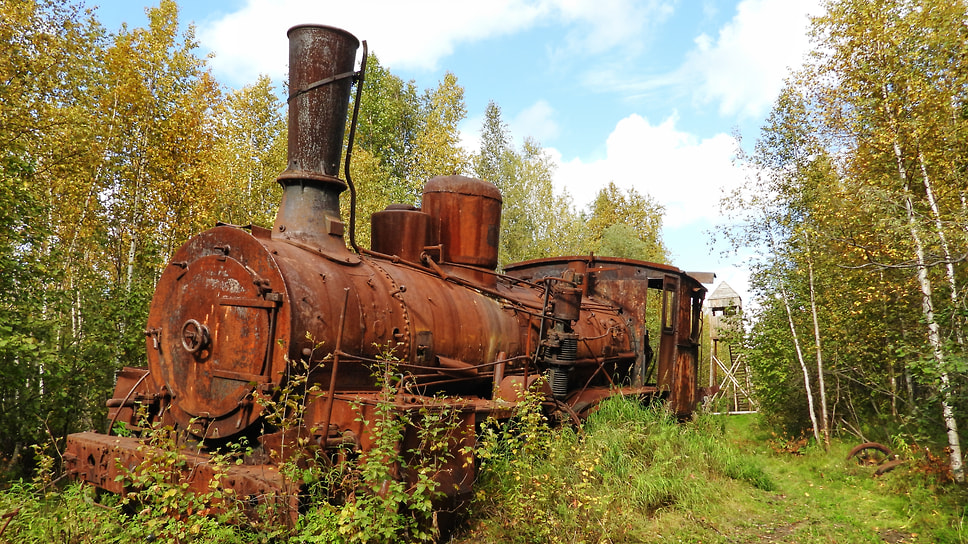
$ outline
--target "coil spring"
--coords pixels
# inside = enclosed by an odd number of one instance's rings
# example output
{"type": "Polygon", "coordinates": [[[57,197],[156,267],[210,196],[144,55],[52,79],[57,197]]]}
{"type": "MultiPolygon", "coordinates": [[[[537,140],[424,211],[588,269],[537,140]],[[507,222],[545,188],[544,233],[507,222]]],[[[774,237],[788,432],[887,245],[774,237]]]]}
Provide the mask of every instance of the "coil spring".
{"type": "Polygon", "coordinates": [[[557,356],[557,361],[565,364],[552,365],[549,370],[549,379],[552,392],[555,398],[559,399],[563,399],[567,396],[568,388],[569,376],[572,364],[577,360],[578,338],[576,334],[572,333],[562,335],[560,339],[560,345],[557,356]]]}
{"type": "Polygon", "coordinates": [[[571,363],[577,360],[578,342],[578,335],[570,334],[561,338],[560,349],[558,359],[564,362],[571,363]]]}
{"type": "Polygon", "coordinates": [[[570,367],[566,366],[553,366],[549,368],[549,380],[553,396],[557,399],[563,399],[567,396],[568,388],[568,382],[570,367]]]}

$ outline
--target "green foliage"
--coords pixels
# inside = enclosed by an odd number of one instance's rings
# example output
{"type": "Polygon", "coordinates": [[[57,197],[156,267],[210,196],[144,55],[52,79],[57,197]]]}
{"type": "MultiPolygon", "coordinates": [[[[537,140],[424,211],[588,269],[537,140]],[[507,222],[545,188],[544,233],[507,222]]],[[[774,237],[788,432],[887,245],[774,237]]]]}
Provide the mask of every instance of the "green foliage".
{"type": "Polygon", "coordinates": [[[286,124],[284,104],[277,97],[270,79],[262,75],[255,83],[229,93],[226,97],[216,122],[218,127],[216,172],[222,190],[216,195],[219,200],[218,216],[221,221],[241,225],[255,224],[262,226],[272,226],[281,195],[281,188],[275,179],[286,167],[286,124]]]}
{"type": "Polygon", "coordinates": [[[481,130],[481,137],[480,150],[471,159],[474,173],[478,178],[493,183],[504,191],[513,181],[512,161],[515,152],[509,128],[501,117],[500,107],[493,101],[489,101],[485,111],[485,116],[481,130]]]}
{"type": "Polygon", "coordinates": [[[665,209],[651,197],[637,192],[634,188],[624,192],[611,181],[600,190],[590,206],[590,213],[586,223],[588,249],[600,255],[628,258],[663,263],[668,261],[668,250],[664,245],[661,238],[662,218],[665,209]]]}
{"type": "Polygon", "coordinates": [[[360,111],[355,144],[376,157],[389,176],[402,182],[408,179],[410,155],[413,148],[419,123],[420,102],[418,98],[418,92],[413,81],[404,81],[381,65],[376,54],[370,51],[368,58],[366,78],[360,111]]]}
{"type": "Polygon", "coordinates": [[[656,262],[666,261],[664,252],[656,253],[650,245],[639,238],[632,227],[624,223],[614,223],[602,232],[595,254],[602,256],[618,257],[656,262]]]}
{"type": "Polygon", "coordinates": [[[521,393],[514,418],[502,424],[492,419],[486,422],[479,440],[476,456],[480,463],[474,510],[486,515],[484,529],[487,540],[529,542],[548,541],[556,531],[552,523],[525,523],[529,520],[542,519],[556,509],[559,491],[563,490],[547,471],[548,454],[553,446],[555,438],[541,409],[542,393],[533,389],[521,393]]]}
{"type": "Polygon", "coordinates": [[[436,88],[427,90],[422,97],[418,128],[415,134],[412,152],[412,162],[409,168],[408,176],[412,181],[421,184],[435,176],[462,173],[468,165],[464,150],[460,147],[459,124],[466,116],[466,107],[464,103],[464,90],[453,73],[447,72],[436,88]]]}
{"type": "MultiPolygon", "coordinates": [[[[535,513],[533,518],[502,525],[505,504],[483,492],[473,531],[457,542],[522,541],[551,542],[755,542],[776,541],[814,543],[829,542],[833,534],[838,542],[967,542],[965,522],[965,490],[958,486],[939,486],[917,472],[893,472],[873,479],[873,468],[845,461],[846,452],[855,444],[834,439],[829,452],[813,444],[799,449],[800,455],[776,452],[768,444],[770,429],[756,416],[718,416],[703,414],[691,422],[677,423],[666,414],[617,398],[604,404],[586,425],[584,442],[573,433],[563,433],[569,440],[554,439],[546,458],[562,460],[555,449],[579,449],[582,456],[564,457],[565,463],[534,474],[557,474],[554,490],[563,497],[554,507],[535,513]],[[597,506],[591,501],[577,509],[570,486],[580,483],[584,466],[575,459],[598,460],[590,474],[596,486],[591,496],[608,500],[608,520],[594,519],[597,506]],[[576,528],[567,516],[592,518],[576,528]],[[641,502],[644,498],[657,506],[650,508],[641,502]],[[592,513],[581,512],[589,505],[592,513]]],[[[514,472],[489,476],[503,478],[507,486],[514,486],[514,472]]],[[[494,492],[496,485],[490,482],[486,491],[494,492]]],[[[529,490],[527,480],[519,486],[529,490]]]]}
{"type": "Polygon", "coordinates": [[[149,25],[108,35],[92,13],[71,2],[13,0],[0,5],[0,73],[4,74],[0,112],[0,270],[0,433],[9,439],[0,444],[0,472],[18,474],[31,463],[22,453],[28,444],[43,441],[48,431],[58,437],[81,429],[104,428],[104,400],[110,394],[114,371],[124,365],[140,366],[144,360],[143,326],[155,281],[172,251],[190,236],[215,223],[218,208],[222,218],[240,223],[265,222],[273,213],[274,178],[284,163],[284,132],[278,103],[266,78],[230,96],[223,105],[220,91],[197,54],[193,28],[180,28],[176,2],[164,1],[147,11],[149,25]],[[235,195],[238,200],[226,203],[224,195],[235,195]]]}
{"type": "Polygon", "coordinates": [[[314,508],[300,520],[298,531],[292,538],[295,542],[344,542],[349,543],[380,542],[434,542],[439,535],[436,519],[437,500],[444,496],[436,477],[444,465],[453,458],[453,437],[460,421],[458,409],[442,398],[432,403],[423,403],[417,408],[401,408],[397,401],[401,377],[392,358],[387,356],[384,362],[374,367],[374,376],[381,389],[380,399],[375,406],[357,405],[359,420],[367,431],[372,444],[362,455],[355,467],[340,468],[339,480],[327,479],[334,486],[327,489],[317,485],[314,489],[314,508]]]}
{"type": "Polygon", "coordinates": [[[536,141],[526,138],[520,151],[514,151],[508,155],[506,168],[510,170],[510,177],[503,186],[499,186],[503,194],[502,229],[499,251],[499,261],[504,264],[530,259],[581,253],[581,227],[580,218],[575,212],[569,195],[565,192],[556,192],[553,183],[554,166],[549,156],[536,141]]]}
{"type": "MultiPolygon", "coordinates": [[[[968,542],[966,489],[937,479],[932,469],[944,464],[909,443],[892,444],[910,462],[878,478],[871,477],[874,468],[844,459],[855,442],[834,440],[829,452],[809,444],[795,456],[769,448],[770,431],[757,416],[700,416],[693,422],[679,423],[661,410],[646,408],[631,400],[616,399],[603,403],[581,436],[570,429],[549,430],[535,400],[525,400],[520,419],[491,429],[497,441],[482,444],[481,452],[494,454],[482,461],[484,467],[469,531],[454,542],[585,542],[605,540],[615,542],[758,542],[776,540],[810,543],[829,542],[832,534],[840,542],[968,542]],[[523,501],[536,497],[538,505],[505,504],[512,495],[523,501]],[[512,450],[521,452],[529,459],[515,462],[512,450]],[[506,447],[500,443],[502,433],[511,440],[506,447]],[[532,517],[510,519],[508,512],[532,517]]],[[[249,524],[221,524],[218,517],[167,518],[149,535],[140,524],[139,513],[124,514],[117,497],[108,494],[98,497],[91,486],[43,487],[44,476],[35,483],[15,483],[0,492],[0,515],[10,514],[4,542],[127,542],[166,537],[184,542],[327,542],[377,540],[375,528],[363,526],[357,536],[338,533],[340,507],[326,501],[302,515],[295,530],[249,524]]]]}
{"type": "Polygon", "coordinates": [[[0,95],[0,266],[0,401],[0,432],[5,438],[0,446],[0,475],[21,475],[31,462],[31,456],[22,454],[29,444],[45,441],[48,431],[59,435],[95,411],[87,399],[77,400],[78,386],[89,387],[94,394],[103,394],[103,388],[92,384],[103,372],[77,357],[84,347],[75,327],[80,316],[69,312],[70,304],[83,295],[71,286],[69,247],[72,241],[64,227],[73,227],[80,198],[73,192],[83,160],[90,154],[92,130],[87,121],[92,105],[90,90],[98,78],[98,56],[103,46],[103,29],[78,6],[57,2],[10,1],[0,6],[0,69],[4,82],[0,95]]]}
{"type": "MultiPolygon", "coordinates": [[[[459,124],[465,117],[464,91],[454,74],[447,73],[436,87],[419,93],[413,81],[404,81],[381,65],[377,56],[370,52],[351,167],[351,175],[357,191],[357,242],[364,247],[370,244],[370,217],[393,203],[418,205],[423,185],[433,176],[465,173],[468,160],[459,140],[459,124]]],[[[349,198],[344,198],[341,203],[343,216],[349,218],[349,198]]]]}
{"type": "Polygon", "coordinates": [[[158,7],[147,10],[149,27],[129,30],[124,26],[104,53],[104,68],[107,79],[113,83],[97,93],[99,113],[106,119],[101,162],[95,166],[100,170],[94,181],[102,206],[99,227],[106,228],[107,243],[115,252],[107,254],[121,267],[121,278],[127,286],[139,280],[152,284],[155,278],[155,268],[163,264],[175,249],[191,235],[214,224],[214,206],[218,189],[213,171],[217,134],[211,111],[221,100],[221,92],[205,68],[205,60],[196,55],[197,42],[191,25],[183,32],[179,30],[178,7],[174,0],[162,0],[158,7]]]}
{"type": "MultiPolygon", "coordinates": [[[[15,486],[0,495],[0,506],[18,502],[28,505],[10,529],[12,543],[64,537],[67,541],[112,541],[149,540],[207,542],[269,542],[282,538],[296,542],[435,542],[440,534],[435,517],[443,494],[436,476],[454,457],[454,439],[461,431],[460,408],[444,398],[416,406],[400,405],[400,377],[395,362],[389,358],[374,369],[374,376],[382,387],[377,403],[357,405],[360,421],[368,431],[369,448],[357,456],[351,450],[340,453],[345,462],[337,463],[304,440],[290,443],[291,450],[265,452],[277,462],[286,482],[281,492],[260,497],[256,506],[224,485],[232,467],[243,463],[252,448],[230,443],[203,457],[197,455],[203,444],[193,442],[183,432],[170,427],[145,425],[138,452],[142,462],[133,467],[122,467],[121,480],[127,493],[117,498],[107,494],[99,527],[79,521],[64,531],[53,522],[74,519],[73,506],[97,510],[92,490],[73,484],[62,490],[53,487],[56,461],[47,448],[38,448],[38,468],[34,484],[15,486]],[[290,526],[290,499],[298,496],[304,513],[290,526]],[[203,492],[194,487],[201,467],[212,476],[203,492]]],[[[319,391],[307,381],[307,363],[297,361],[287,382],[270,397],[259,398],[273,427],[283,433],[304,428],[305,402],[319,391]]]]}
{"type": "Polygon", "coordinates": [[[220,537],[228,537],[237,532],[233,526],[245,520],[242,509],[232,506],[234,499],[233,489],[223,489],[222,482],[227,467],[241,457],[237,448],[230,448],[228,453],[214,455],[205,463],[213,468],[213,476],[205,492],[193,492],[191,488],[197,461],[183,455],[192,448],[177,431],[169,427],[160,427],[149,430],[138,449],[142,462],[118,477],[130,491],[120,499],[120,504],[136,512],[130,533],[135,538],[160,538],[171,542],[196,537],[218,542],[220,537]]]}
{"type": "MultiPolygon", "coordinates": [[[[56,493],[42,493],[36,485],[20,481],[12,484],[0,493],[0,514],[11,514],[9,524],[3,534],[4,541],[11,543],[56,542],[74,543],[89,542],[105,543],[122,541],[120,531],[130,522],[119,508],[100,508],[96,506],[95,490],[89,486],[71,485],[56,493]]],[[[6,518],[0,524],[6,523],[6,518]]]]}
{"type": "Polygon", "coordinates": [[[966,5],[962,2],[837,0],[826,4],[826,13],[813,22],[814,51],[809,64],[788,80],[751,156],[743,158],[752,173],[749,188],[725,201],[731,216],[744,222],[733,244],[754,249],[752,285],[761,309],[753,319],[747,348],[762,407],[771,421],[793,435],[811,426],[807,393],[820,394],[818,379],[827,378],[829,399],[815,410],[829,409],[830,422],[861,438],[886,440],[891,433],[950,447],[952,468],[959,464],[961,435],[953,430],[968,406],[964,395],[965,323],[965,252],[968,245],[964,182],[966,118],[963,114],[966,5]],[[813,351],[826,368],[798,369],[798,358],[813,351]],[[795,330],[804,349],[795,349],[795,330]]]}

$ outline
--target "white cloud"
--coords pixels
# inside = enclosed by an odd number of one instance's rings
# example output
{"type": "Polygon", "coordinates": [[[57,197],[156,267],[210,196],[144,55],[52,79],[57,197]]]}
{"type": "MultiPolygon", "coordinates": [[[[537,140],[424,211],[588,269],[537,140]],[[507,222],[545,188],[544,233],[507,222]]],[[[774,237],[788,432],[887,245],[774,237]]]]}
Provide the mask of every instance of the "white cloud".
{"type": "Polygon", "coordinates": [[[434,69],[439,59],[451,53],[456,43],[473,41],[486,37],[514,32],[531,25],[548,11],[544,3],[525,0],[502,0],[483,2],[461,3],[458,10],[453,2],[442,0],[422,0],[418,2],[404,2],[389,0],[371,0],[361,10],[361,5],[350,2],[321,2],[317,0],[248,0],[244,7],[199,30],[201,44],[217,52],[212,64],[217,72],[236,80],[246,81],[263,72],[281,80],[286,69],[279,60],[287,58],[286,30],[296,24],[317,23],[344,28],[361,39],[369,39],[368,45],[380,55],[382,62],[395,68],[434,69]]]}
{"type": "Polygon", "coordinates": [[[559,164],[556,179],[557,187],[567,189],[581,208],[590,203],[599,189],[611,180],[624,189],[635,188],[638,192],[650,195],[666,208],[665,224],[672,228],[704,219],[712,224],[719,220],[719,202],[722,192],[738,185],[742,180],[742,174],[731,164],[737,145],[732,135],[720,134],[701,140],[676,128],[677,116],[670,117],[658,125],[653,125],[644,117],[634,114],[620,120],[606,141],[606,155],[603,159],[585,163],[579,158],[562,163],[560,154],[552,152],[559,164]]]}
{"type": "Polygon", "coordinates": [[[361,39],[369,40],[368,44],[380,57],[382,63],[395,69],[435,69],[441,59],[452,53],[457,45],[514,33],[540,26],[563,24],[561,54],[599,52],[618,46],[637,35],[645,24],[661,20],[671,12],[671,0],[650,0],[644,3],[633,0],[491,0],[480,2],[453,2],[449,0],[423,0],[403,2],[396,0],[371,0],[362,7],[359,3],[310,0],[248,0],[242,8],[217,20],[204,22],[197,30],[201,45],[217,53],[211,63],[216,74],[224,79],[242,84],[253,81],[260,74],[267,74],[277,80],[283,80],[287,69],[280,60],[287,58],[286,30],[296,24],[321,23],[346,29],[361,39]]]}
{"type": "MultiPolygon", "coordinates": [[[[693,96],[696,102],[716,104],[722,116],[750,119],[760,118],[768,112],[791,69],[797,69],[802,65],[810,46],[808,35],[809,17],[822,13],[821,0],[743,0],[737,3],[734,16],[713,35],[702,33],[693,38],[693,48],[684,54],[681,64],[673,70],[661,74],[636,72],[635,63],[629,63],[626,59],[634,58],[642,44],[648,42],[647,31],[629,41],[629,48],[623,48],[623,64],[605,62],[589,67],[579,76],[586,87],[604,89],[620,93],[627,99],[651,100],[655,97],[668,97],[671,92],[693,96]]],[[[704,3],[703,14],[708,17],[713,16],[717,10],[704,3]]],[[[663,23],[660,9],[653,12],[653,23],[663,23]]]]}
{"type": "Polygon", "coordinates": [[[545,100],[540,100],[518,113],[508,124],[511,134],[517,139],[523,139],[523,137],[531,137],[542,143],[552,140],[558,136],[560,128],[554,118],[555,112],[551,105],[545,100]]]}
{"type": "Polygon", "coordinates": [[[556,6],[560,19],[564,22],[581,21],[588,24],[590,28],[584,27],[579,31],[570,33],[566,38],[568,52],[586,54],[598,54],[621,46],[624,55],[629,55],[644,43],[642,30],[648,26],[654,26],[665,21],[674,11],[675,0],[559,0],[548,2],[556,6]]]}
{"type": "Polygon", "coordinates": [[[553,149],[549,150],[557,165],[555,179],[556,189],[568,191],[580,209],[588,205],[602,186],[611,181],[624,190],[634,188],[638,193],[648,194],[666,208],[663,224],[663,239],[670,251],[673,264],[685,270],[716,272],[720,281],[725,280],[746,299],[748,295],[748,271],[733,258],[720,254],[724,247],[710,247],[710,229],[729,223],[729,218],[721,216],[719,202],[723,193],[737,187],[743,182],[745,173],[732,162],[738,144],[732,136],[721,133],[707,139],[700,139],[677,128],[678,117],[673,115],[656,125],[634,113],[618,122],[608,138],[604,158],[587,162],[577,158],[564,163],[560,153],[553,149]]]}
{"type": "Polygon", "coordinates": [[[810,46],[807,35],[808,16],[820,13],[819,0],[744,0],[738,4],[736,14],[730,22],[720,29],[716,39],[704,34],[694,40],[696,47],[689,54],[682,70],[688,80],[699,81],[698,95],[702,101],[718,101],[721,114],[755,117],[762,115],[769,110],[791,68],[800,67],[810,46]]]}

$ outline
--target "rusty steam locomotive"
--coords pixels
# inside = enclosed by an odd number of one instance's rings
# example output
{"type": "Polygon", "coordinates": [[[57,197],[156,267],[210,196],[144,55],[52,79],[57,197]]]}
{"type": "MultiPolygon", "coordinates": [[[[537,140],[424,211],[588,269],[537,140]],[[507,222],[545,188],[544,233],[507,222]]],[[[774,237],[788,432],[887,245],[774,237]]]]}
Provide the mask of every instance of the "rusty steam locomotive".
{"type": "MultiPolygon", "coordinates": [[[[363,422],[380,400],[380,391],[368,364],[390,350],[405,377],[393,409],[405,412],[435,401],[429,396],[444,393],[461,409],[461,428],[454,447],[473,444],[475,424],[490,416],[509,417],[523,389],[540,384],[548,409],[578,420],[605,397],[623,393],[664,399],[678,416],[691,414],[698,402],[697,366],[704,287],[694,277],[668,265],[593,256],[548,258],[509,265],[497,272],[497,246],[503,197],[489,182],[453,175],[427,181],[420,208],[396,204],[373,216],[371,249],[356,248],[352,216],[347,230],[340,215],[339,196],[352,181],[338,178],[351,91],[365,69],[354,71],[359,40],[341,29],[306,24],[290,29],[289,167],[277,178],[284,190],[273,229],[221,225],[193,237],[176,252],[158,282],[146,324],[147,367],[121,370],[113,398],[107,401],[112,429],[120,422],[136,432],[146,422],[172,426],[209,445],[246,437],[268,450],[292,440],[292,428],[283,432],[269,424],[261,398],[270,398],[297,373],[319,389],[305,399],[303,423],[295,432],[323,452],[346,448],[366,452],[372,440],[363,422]]],[[[113,492],[124,491],[118,474],[142,461],[146,451],[136,433],[126,436],[88,432],[69,435],[65,459],[73,476],[113,492]]],[[[242,496],[263,495],[284,489],[284,479],[270,455],[235,467],[221,482],[242,496]]],[[[454,499],[468,495],[474,476],[474,465],[458,454],[441,473],[442,490],[454,499]]],[[[183,453],[196,459],[192,476],[204,490],[211,475],[204,448],[183,453]]]]}

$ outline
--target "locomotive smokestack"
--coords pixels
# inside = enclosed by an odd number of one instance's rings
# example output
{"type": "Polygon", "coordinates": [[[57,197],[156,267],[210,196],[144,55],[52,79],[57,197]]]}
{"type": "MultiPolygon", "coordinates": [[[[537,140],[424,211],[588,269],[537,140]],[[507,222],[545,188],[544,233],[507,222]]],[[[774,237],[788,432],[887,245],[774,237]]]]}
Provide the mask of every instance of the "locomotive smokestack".
{"type": "Polygon", "coordinates": [[[359,41],[351,34],[341,29],[319,25],[298,25],[289,29],[289,84],[288,167],[276,180],[283,186],[283,195],[273,229],[273,236],[309,244],[320,249],[345,250],[339,206],[339,195],[347,185],[338,177],[349,98],[355,74],[353,70],[359,41]]]}

